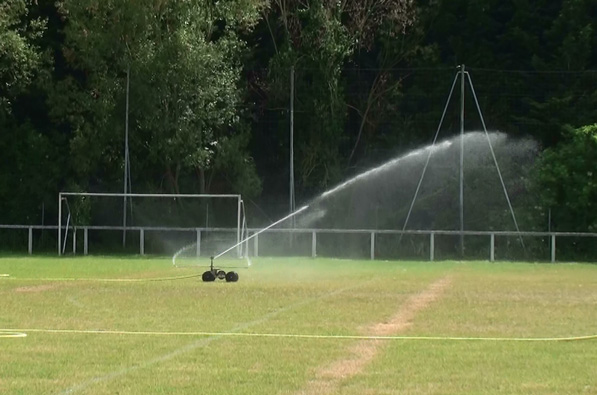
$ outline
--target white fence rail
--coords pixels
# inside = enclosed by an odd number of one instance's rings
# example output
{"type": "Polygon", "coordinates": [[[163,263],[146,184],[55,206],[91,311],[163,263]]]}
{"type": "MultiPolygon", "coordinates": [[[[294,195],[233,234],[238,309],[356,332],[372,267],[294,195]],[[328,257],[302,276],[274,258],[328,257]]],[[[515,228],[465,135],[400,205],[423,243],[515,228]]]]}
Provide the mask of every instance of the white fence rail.
{"type": "MultiPolygon", "coordinates": [[[[487,238],[488,250],[488,255],[485,259],[495,262],[496,252],[496,237],[540,237],[549,240],[549,257],[551,262],[556,262],[558,239],[570,237],[588,238],[597,240],[597,233],[565,232],[526,232],[498,231],[458,231],[436,230],[432,231],[424,230],[411,230],[407,231],[391,230],[349,229],[270,229],[253,237],[250,242],[253,256],[260,256],[260,237],[278,233],[293,235],[311,236],[311,247],[310,256],[315,258],[318,254],[318,235],[331,234],[347,235],[352,234],[363,235],[368,238],[370,259],[376,259],[376,237],[383,235],[427,235],[428,260],[433,262],[436,258],[436,236],[481,236],[487,238]]],[[[237,233],[235,228],[190,228],[168,227],[126,227],[127,232],[139,232],[139,254],[145,255],[145,248],[146,232],[186,232],[195,234],[195,252],[197,256],[201,255],[202,235],[207,232],[212,233],[222,232],[227,233],[237,233]]],[[[84,226],[75,228],[71,232],[72,253],[77,253],[77,232],[83,231],[83,254],[87,255],[89,251],[89,231],[123,231],[124,227],[112,226],[84,226]]],[[[58,226],[22,225],[0,225],[0,229],[27,231],[28,237],[27,248],[28,254],[33,254],[34,241],[33,230],[40,230],[57,231],[58,226]]],[[[261,229],[248,229],[249,235],[257,233],[261,229]]],[[[593,257],[596,262],[597,257],[593,257]]]]}

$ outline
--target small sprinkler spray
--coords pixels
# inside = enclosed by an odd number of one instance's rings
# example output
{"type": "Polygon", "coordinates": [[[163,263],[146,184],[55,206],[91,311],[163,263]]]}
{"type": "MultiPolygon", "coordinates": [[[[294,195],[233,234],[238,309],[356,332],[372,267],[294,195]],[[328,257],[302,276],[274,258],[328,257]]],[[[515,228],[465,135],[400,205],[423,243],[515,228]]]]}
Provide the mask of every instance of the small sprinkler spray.
{"type": "Polygon", "coordinates": [[[210,256],[210,270],[203,273],[202,278],[204,282],[209,282],[213,281],[217,278],[224,279],[228,282],[237,282],[239,277],[237,273],[232,271],[227,273],[225,271],[214,268],[214,260],[219,258],[242,244],[264,232],[276,225],[294,216],[307,209],[310,206],[306,205],[285,217],[284,217],[246,238],[215,256],[210,256]]]}

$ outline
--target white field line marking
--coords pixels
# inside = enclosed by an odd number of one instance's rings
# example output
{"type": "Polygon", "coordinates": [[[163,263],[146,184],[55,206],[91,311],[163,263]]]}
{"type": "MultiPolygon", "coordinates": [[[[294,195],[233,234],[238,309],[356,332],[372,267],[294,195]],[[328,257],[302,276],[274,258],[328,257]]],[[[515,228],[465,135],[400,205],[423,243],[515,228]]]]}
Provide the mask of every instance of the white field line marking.
{"type": "MultiPolygon", "coordinates": [[[[113,380],[135,371],[172,359],[178,356],[204,346],[208,345],[212,342],[225,336],[223,333],[215,333],[210,337],[206,337],[193,342],[164,355],[148,360],[133,366],[114,371],[105,375],[92,378],[69,388],[61,392],[63,394],[68,394],[83,390],[94,384],[113,380]]],[[[269,313],[256,320],[241,324],[233,328],[227,333],[234,334],[240,331],[265,322],[271,318],[295,308],[301,307],[310,303],[325,299],[350,290],[364,286],[372,282],[372,280],[350,287],[342,288],[320,296],[311,298],[292,304],[269,313]]],[[[96,331],[103,333],[105,331],[96,331]]]]}

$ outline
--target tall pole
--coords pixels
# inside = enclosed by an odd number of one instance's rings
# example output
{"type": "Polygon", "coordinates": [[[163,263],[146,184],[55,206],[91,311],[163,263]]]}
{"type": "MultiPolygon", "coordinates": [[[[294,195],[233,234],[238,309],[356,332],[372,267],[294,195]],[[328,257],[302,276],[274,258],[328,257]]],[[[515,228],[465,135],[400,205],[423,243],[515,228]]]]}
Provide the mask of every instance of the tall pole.
{"type": "Polygon", "coordinates": [[[240,194],[237,199],[237,252],[237,257],[241,259],[241,228],[242,224],[241,219],[241,214],[242,200],[240,196],[240,194]]]}
{"type": "MultiPolygon", "coordinates": [[[[289,211],[291,215],[295,211],[294,170],[294,84],[295,80],[294,71],[294,66],[291,66],[290,75],[290,146],[290,161],[289,168],[290,172],[289,181],[289,211]]],[[[292,232],[289,235],[289,246],[292,251],[293,245],[293,240],[294,236],[292,232]]],[[[294,229],[295,225],[295,219],[292,215],[290,227],[294,229]]]]}
{"type": "Polygon", "coordinates": [[[61,256],[61,240],[62,234],[61,230],[62,220],[62,193],[59,193],[59,197],[58,202],[59,206],[58,209],[58,256],[61,256]]]}
{"type": "Polygon", "coordinates": [[[129,115],[129,97],[130,75],[130,64],[127,68],[126,95],[125,116],[125,140],[124,181],[123,212],[123,235],[122,239],[123,247],[127,246],[126,245],[126,235],[127,213],[126,207],[127,199],[127,192],[129,172],[129,150],[128,137],[129,115]]]}
{"type": "Polygon", "coordinates": [[[464,173],[463,169],[464,159],[464,123],[465,101],[465,65],[461,64],[461,97],[460,120],[460,162],[459,171],[460,191],[459,195],[460,229],[460,251],[461,257],[464,257],[464,212],[463,208],[464,204],[464,173]]]}
{"type": "MultiPolygon", "coordinates": [[[[295,212],[295,202],[294,179],[294,137],[294,79],[294,66],[292,66],[290,72],[290,167],[289,204],[289,209],[290,213],[295,212]]],[[[294,217],[293,219],[293,225],[294,223],[294,217]]]]}

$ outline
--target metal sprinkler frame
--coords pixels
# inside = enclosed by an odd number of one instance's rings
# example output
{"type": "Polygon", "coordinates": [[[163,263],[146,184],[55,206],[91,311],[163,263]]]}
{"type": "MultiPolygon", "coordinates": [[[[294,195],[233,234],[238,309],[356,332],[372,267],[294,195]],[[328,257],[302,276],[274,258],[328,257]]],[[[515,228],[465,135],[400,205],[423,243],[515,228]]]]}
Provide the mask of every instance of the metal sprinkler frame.
{"type": "Polygon", "coordinates": [[[227,282],[237,282],[239,278],[238,272],[232,271],[226,272],[226,271],[214,267],[214,256],[210,256],[210,270],[206,271],[202,274],[202,278],[203,282],[212,282],[217,279],[224,280],[227,282]]]}

